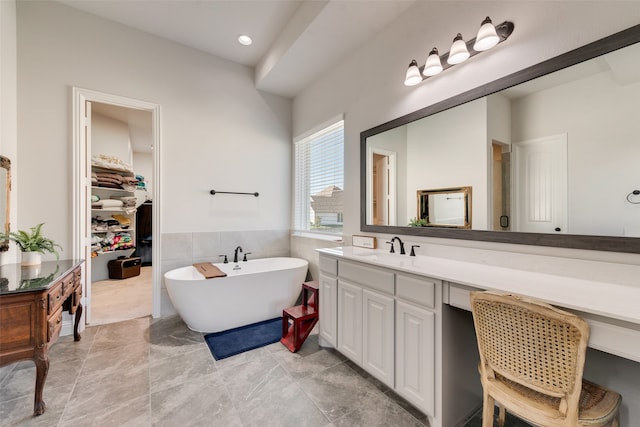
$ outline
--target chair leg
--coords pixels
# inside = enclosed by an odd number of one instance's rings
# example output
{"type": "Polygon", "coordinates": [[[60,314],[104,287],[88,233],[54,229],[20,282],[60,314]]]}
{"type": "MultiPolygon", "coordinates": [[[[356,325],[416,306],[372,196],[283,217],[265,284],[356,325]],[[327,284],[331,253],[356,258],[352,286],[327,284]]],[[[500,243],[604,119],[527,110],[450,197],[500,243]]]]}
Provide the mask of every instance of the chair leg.
{"type": "Polygon", "coordinates": [[[612,427],[619,427],[619,415],[616,415],[612,421],[611,426],[612,427]]]}
{"type": "Polygon", "coordinates": [[[506,418],[506,410],[504,406],[498,403],[499,410],[499,414],[498,423],[499,427],[504,427],[506,418]]]}
{"type": "Polygon", "coordinates": [[[482,423],[482,427],[493,427],[494,422],[493,417],[494,419],[494,407],[495,403],[494,399],[485,392],[483,398],[483,408],[482,423]]]}

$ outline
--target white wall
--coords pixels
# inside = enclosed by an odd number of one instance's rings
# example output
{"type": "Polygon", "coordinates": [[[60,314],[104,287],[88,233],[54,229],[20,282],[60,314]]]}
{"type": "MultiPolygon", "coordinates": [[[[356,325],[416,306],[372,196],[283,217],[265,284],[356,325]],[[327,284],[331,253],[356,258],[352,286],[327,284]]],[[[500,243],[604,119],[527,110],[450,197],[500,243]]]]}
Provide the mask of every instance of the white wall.
{"type": "Polygon", "coordinates": [[[71,88],[76,86],[158,103],[161,107],[161,151],[162,201],[160,223],[163,233],[183,233],[241,230],[289,229],[290,196],[291,100],[259,92],[255,88],[251,69],[52,2],[20,1],[17,5],[18,61],[19,152],[21,167],[18,201],[21,214],[17,225],[23,227],[46,221],[46,231],[65,248],[66,255],[71,251],[72,181],[71,88]],[[209,194],[210,188],[225,191],[259,191],[260,198],[209,194]],[[56,209],[41,208],[56,205],[56,209]]]}
{"type": "Polygon", "coordinates": [[[93,113],[91,119],[91,152],[92,156],[103,155],[110,156],[114,156],[133,167],[133,155],[129,130],[129,126],[125,123],[100,114],[93,113]]]}

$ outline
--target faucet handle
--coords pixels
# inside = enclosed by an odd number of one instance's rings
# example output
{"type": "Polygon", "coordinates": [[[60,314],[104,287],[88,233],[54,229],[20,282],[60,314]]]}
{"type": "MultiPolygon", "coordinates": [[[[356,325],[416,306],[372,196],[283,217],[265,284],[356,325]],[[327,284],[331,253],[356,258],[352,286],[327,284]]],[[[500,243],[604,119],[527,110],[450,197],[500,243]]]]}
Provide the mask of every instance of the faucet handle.
{"type": "Polygon", "coordinates": [[[223,263],[228,263],[228,260],[227,255],[219,255],[219,257],[224,257],[224,259],[223,263]]]}
{"type": "Polygon", "coordinates": [[[247,255],[251,254],[250,252],[246,252],[244,253],[243,262],[247,262],[248,261],[247,259],[247,255]]]}
{"type": "Polygon", "coordinates": [[[395,253],[394,244],[392,241],[387,241],[386,243],[391,245],[390,248],[390,252],[388,253],[395,253]]]}
{"type": "Polygon", "coordinates": [[[414,249],[414,248],[418,247],[417,248],[421,247],[418,245],[412,245],[411,247],[410,256],[416,256],[414,249]]]}

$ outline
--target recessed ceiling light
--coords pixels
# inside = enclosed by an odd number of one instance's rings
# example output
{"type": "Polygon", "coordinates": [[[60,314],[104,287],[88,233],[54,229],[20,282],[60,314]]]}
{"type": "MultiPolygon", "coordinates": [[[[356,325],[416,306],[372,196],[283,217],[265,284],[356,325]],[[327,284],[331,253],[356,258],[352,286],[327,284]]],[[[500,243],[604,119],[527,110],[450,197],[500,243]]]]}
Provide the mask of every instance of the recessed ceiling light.
{"type": "Polygon", "coordinates": [[[238,42],[243,45],[248,46],[252,44],[252,40],[250,36],[246,35],[243,34],[238,37],[238,42]]]}

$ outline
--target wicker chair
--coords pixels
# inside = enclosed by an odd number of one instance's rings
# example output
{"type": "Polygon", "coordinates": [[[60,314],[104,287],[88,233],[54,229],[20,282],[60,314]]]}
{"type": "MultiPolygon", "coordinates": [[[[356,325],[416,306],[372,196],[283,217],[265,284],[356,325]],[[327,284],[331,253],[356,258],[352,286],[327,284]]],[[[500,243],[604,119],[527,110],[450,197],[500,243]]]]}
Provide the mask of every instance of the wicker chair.
{"type": "Polygon", "coordinates": [[[524,420],[544,427],[563,426],[619,426],[618,412],[622,397],[617,393],[582,379],[589,332],[588,323],[579,317],[546,304],[510,295],[501,295],[489,292],[471,292],[471,303],[480,357],[479,369],[483,391],[483,427],[493,427],[495,403],[500,407],[499,425],[504,426],[505,409],[524,420]]]}

